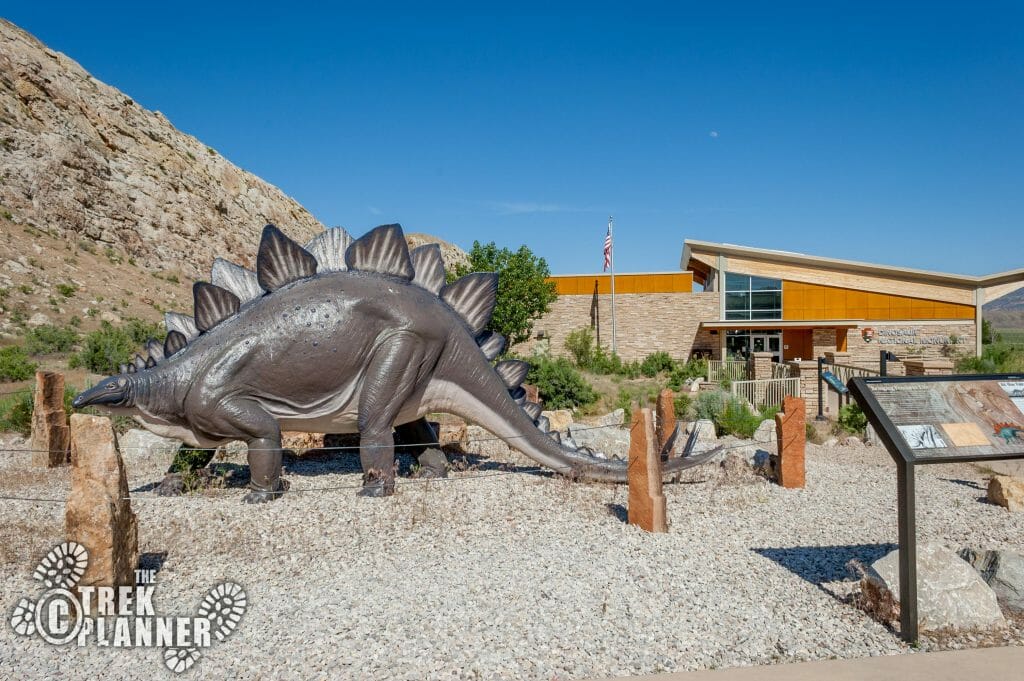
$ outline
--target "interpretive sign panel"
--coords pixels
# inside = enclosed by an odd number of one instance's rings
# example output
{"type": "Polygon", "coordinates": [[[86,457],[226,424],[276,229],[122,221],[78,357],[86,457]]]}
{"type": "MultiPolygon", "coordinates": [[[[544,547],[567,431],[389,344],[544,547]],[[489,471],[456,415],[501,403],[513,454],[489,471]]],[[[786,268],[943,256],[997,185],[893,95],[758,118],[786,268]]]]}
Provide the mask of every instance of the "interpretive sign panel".
{"type": "Polygon", "coordinates": [[[900,606],[901,636],[908,641],[917,641],[918,635],[916,554],[915,465],[1024,458],[1024,375],[953,375],[913,377],[854,377],[847,386],[897,465],[900,606]]]}
{"type": "Polygon", "coordinates": [[[850,385],[866,413],[874,412],[882,427],[896,435],[904,455],[918,463],[992,459],[1015,458],[1024,448],[1024,377],[1015,375],[999,376],[866,377],[850,385]]]}

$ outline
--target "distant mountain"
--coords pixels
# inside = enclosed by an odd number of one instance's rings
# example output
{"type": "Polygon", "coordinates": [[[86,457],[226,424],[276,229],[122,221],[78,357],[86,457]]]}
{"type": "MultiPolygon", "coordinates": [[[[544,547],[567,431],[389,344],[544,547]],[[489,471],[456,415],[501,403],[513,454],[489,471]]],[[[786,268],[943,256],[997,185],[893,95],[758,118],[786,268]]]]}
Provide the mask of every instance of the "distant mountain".
{"type": "Polygon", "coordinates": [[[983,306],[983,317],[989,320],[996,329],[1024,329],[1024,287],[983,306]]]}

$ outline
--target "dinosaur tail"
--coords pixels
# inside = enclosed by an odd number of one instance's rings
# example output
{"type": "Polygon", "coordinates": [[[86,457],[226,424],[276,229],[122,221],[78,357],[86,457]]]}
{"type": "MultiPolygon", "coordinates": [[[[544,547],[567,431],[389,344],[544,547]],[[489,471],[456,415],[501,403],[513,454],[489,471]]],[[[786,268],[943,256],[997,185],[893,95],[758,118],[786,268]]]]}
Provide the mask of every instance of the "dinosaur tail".
{"type": "MultiPolygon", "coordinates": [[[[627,482],[627,461],[624,453],[611,452],[596,454],[588,450],[569,447],[556,440],[557,434],[547,433],[547,419],[540,415],[540,405],[525,401],[525,392],[520,386],[529,367],[526,363],[516,360],[500,362],[492,368],[476,347],[465,344],[453,359],[458,366],[458,370],[439,372],[438,392],[443,396],[438,409],[456,414],[485,428],[511,446],[543,466],[566,476],[596,481],[627,482]]],[[[699,455],[663,459],[663,473],[667,476],[706,462],[720,453],[717,449],[699,455]]]]}

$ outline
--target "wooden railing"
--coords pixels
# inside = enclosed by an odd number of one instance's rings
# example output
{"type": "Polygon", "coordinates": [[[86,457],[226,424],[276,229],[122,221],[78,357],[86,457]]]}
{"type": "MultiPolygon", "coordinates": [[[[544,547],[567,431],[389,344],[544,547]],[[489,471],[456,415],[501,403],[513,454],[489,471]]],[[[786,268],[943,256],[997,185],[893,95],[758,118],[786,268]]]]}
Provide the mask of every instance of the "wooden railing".
{"type": "Polygon", "coordinates": [[[800,397],[800,377],[754,380],[738,380],[731,383],[730,390],[733,395],[743,398],[756,408],[764,406],[780,406],[786,396],[800,397]]]}

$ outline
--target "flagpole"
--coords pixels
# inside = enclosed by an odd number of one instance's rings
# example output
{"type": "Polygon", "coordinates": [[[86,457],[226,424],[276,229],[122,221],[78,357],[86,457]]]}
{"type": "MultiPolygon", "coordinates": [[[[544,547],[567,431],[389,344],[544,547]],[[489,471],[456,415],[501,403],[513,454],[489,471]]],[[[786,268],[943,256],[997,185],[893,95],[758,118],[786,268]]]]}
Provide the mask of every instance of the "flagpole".
{"type": "Polygon", "coordinates": [[[615,311],[615,281],[614,258],[614,239],[612,235],[613,225],[613,217],[609,215],[608,226],[608,232],[612,239],[612,243],[609,256],[610,274],[611,306],[612,340],[612,353],[617,354],[616,322],[615,311]]]}

